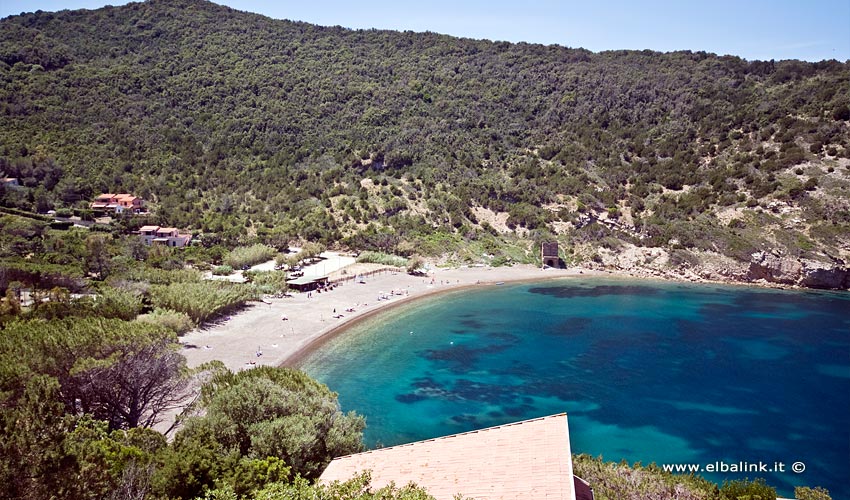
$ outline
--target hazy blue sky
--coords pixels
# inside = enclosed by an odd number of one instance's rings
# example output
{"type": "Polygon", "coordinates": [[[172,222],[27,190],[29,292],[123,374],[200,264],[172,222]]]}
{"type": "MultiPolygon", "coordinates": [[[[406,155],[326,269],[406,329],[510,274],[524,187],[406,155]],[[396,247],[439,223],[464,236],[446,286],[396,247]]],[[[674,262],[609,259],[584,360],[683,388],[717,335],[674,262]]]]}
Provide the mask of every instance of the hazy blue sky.
{"type": "MultiPolygon", "coordinates": [[[[688,0],[440,0],[411,2],[401,0],[215,0],[220,4],[281,19],[299,20],[322,25],[339,25],[352,28],[371,28],[438,32],[458,36],[582,47],[595,51],[615,49],[689,50],[738,55],[747,59],[800,59],[814,61],[833,58],[842,61],[850,60],[850,0],[716,0],[700,2],[688,0]]],[[[101,0],[0,0],[0,17],[27,11],[96,8],[109,4],[120,5],[128,2],[101,0]]]]}

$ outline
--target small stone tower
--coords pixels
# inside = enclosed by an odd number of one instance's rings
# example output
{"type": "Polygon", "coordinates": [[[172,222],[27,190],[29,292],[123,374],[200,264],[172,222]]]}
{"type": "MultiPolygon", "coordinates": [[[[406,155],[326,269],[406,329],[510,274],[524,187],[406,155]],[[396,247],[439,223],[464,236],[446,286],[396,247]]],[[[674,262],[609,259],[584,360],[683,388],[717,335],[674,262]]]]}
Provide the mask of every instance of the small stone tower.
{"type": "Polygon", "coordinates": [[[560,268],[559,251],[559,247],[557,242],[545,242],[542,244],[541,255],[541,260],[543,268],[549,267],[556,268],[560,268]]]}

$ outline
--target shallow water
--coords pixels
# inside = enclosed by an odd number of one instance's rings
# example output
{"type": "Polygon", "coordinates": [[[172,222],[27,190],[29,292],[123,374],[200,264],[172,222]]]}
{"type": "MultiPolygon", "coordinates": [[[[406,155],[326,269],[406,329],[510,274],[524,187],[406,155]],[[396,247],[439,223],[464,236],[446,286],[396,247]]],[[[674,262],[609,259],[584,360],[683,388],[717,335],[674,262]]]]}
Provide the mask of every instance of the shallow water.
{"type": "Polygon", "coordinates": [[[419,301],[359,324],[305,359],[301,367],[339,393],[343,408],[367,416],[366,444],[387,446],[567,411],[573,452],[600,455],[611,461],[708,464],[749,462],[784,463],[787,472],[735,474],[703,474],[711,479],[762,477],[789,497],[795,484],[827,486],[835,498],[850,498],[847,482],[850,464],[850,294],[767,290],[749,288],[640,281],[571,279],[544,283],[511,285],[461,291],[419,301]],[[803,474],[790,473],[792,462],[807,464],[803,474]]]}

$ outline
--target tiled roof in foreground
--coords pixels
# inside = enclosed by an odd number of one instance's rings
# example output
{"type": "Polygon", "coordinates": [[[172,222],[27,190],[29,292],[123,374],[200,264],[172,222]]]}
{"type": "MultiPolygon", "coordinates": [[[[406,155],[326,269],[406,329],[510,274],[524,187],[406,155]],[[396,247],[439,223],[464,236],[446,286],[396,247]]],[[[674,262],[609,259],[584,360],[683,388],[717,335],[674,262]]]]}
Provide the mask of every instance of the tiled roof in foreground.
{"type": "Polygon", "coordinates": [[[365,470],[371,470],[372,486],[378,488],[393,482],[399,487],[414,482],[438,500],[451,500],[457,494],[476,500],[539,499],[556,500],[575,500],[569,432],[566,413],[495,427],[341,457],[334,459],[320,477],[320,482],[344,481],[365,470]]]}

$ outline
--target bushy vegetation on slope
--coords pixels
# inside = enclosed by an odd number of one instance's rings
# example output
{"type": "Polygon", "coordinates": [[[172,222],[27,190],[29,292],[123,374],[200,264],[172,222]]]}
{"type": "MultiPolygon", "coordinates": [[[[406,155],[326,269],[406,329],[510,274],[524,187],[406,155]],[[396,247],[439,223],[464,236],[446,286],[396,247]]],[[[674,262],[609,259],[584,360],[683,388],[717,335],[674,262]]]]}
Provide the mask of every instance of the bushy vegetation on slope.
{"type": "Polygon", "coordinates": [[[457,251],[471,244],[500,247],[507,241],[478,211],[507,215],[505,228],[536,242],[557,233],[579,242],[604,240],[606,229],[580,221],[583,214],[617,217],[631,229],[614,232],[613,237],[641,245],[662,246],[674,239],[687,248],[712,248],[737,258],[748,248],[776,248],[778,252],[841,255],[848,253],[848,132],[850,67],[842,62],[754,61],[690,52],[615,51],[595,54],[582,49],[462,39],[430,33],[350,30],[268,19],[199,0],[154,0],[115,8],[15,16],[0,21],[0,172],[19,178],[26,189],[1,192],[3,205],[45,209],[77,206],[98,192],[131,191],[152,201],[160,223],[203,231],[205,244],[278,244],[295,237],[407,255],[420,247],[433,252],[457,251]],[[792,206],[801,223],[794,227],[777,223],[766,228],[746,215],[774,201],[792,206]],[[726,209],[739,211],[733,228],[713,215],[726,209]]]}

